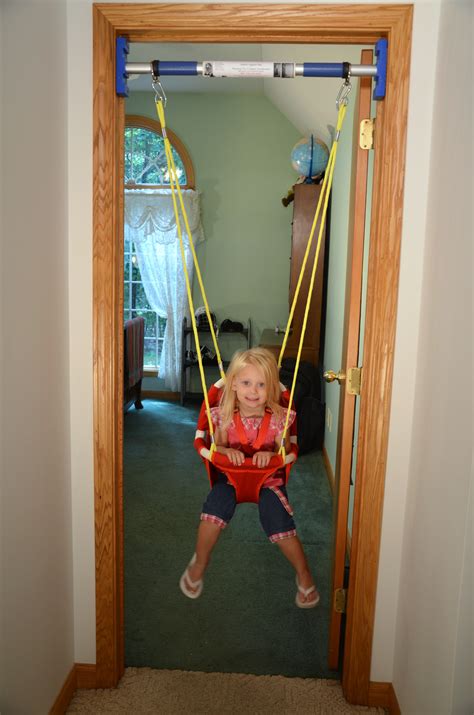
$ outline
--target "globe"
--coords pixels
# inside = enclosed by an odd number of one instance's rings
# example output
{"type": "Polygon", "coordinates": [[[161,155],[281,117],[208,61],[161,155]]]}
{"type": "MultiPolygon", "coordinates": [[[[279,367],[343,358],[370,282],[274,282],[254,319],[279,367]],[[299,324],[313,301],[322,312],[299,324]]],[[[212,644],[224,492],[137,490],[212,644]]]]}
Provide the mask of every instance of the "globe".
{"type": "Polygon", "coordinates": [[[327,165],[329,157],[329,148],[320,140],[314,138],[311,134],[311,137],[305,137],[296,143],[291,152],[291,159],[293,168],[297,171],[300,176],[311,177],[317,176],[323,173],[327,165]]]}

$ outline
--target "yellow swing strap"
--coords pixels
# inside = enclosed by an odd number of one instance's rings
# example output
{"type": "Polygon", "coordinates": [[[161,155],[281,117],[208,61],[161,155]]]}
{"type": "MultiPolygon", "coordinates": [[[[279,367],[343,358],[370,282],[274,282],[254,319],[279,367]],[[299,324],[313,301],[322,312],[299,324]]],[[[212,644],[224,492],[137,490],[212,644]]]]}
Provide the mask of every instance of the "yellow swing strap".
{"type": "MultiPolygon", "coordinates": [[[[289,405],[292,405],[305,335],[313,289],[327,211],[328,204],[333,178],[335,164],[340,135],[348,104],[343,102],[339,106],[338,116],[334,141],[332,145],[330,154],[316,211],[306,249],[292,305],[278,362],[280,368],[288,337],[307,261],[321,208],[323,204],[320,226],[308,293],[298,348],[290,395],[289,405]]],[[[290,412],[288,409],[283,432],[281,444],[280,453],[284,458],[285,452],[284,444],[289,422],[290,412]]]]}
{"type": "MultiPolygon", "coordinates": [[[[189,242],[197,277],[201,292],[209,325],[214,347],[218,361],[219,370],[222,378],[225,379],[225,374],[213,322],[211,316],[198,259],[195,250],[191,235],[187,214],[185,209],[180,185],[177,179],[177,175],[175,163],[169,140],[166,136],[165,145],[168,145],[167,157],[169,170],[171,164],[174,174],[175,183],[186,228],[189,238],[189,242]]],[[[156,103],[161,126],[166,130],[163,102],[158,100],[156,103]]],[[[171,190],[174,191],[174,185],[171,190]]]]}
{"type": "Polygon", "coordinates": [[[197,356],[208,422],[211,441],[210,455],[215,451],[214,430],[211,415],[204,369],[202,361],[199,338],[195,316],[195,312],[189,275],[187,267],[184,244],[178,207],[176,199],[176,191],[177,191],[193,258],[201,290],[218,360],[221,376],[225,379],[222,363],[213,324],[211,319],[198,262],[193,243],[192,237],[179,183],[175,164],[171,149],[171,145],[166,132],[166,122],[164,112],[163,101],[157,97],[155,102],[163,137],[169,175],[172,198],[176,222],[185,281],[193,331],[197,352],[197,356]]]}

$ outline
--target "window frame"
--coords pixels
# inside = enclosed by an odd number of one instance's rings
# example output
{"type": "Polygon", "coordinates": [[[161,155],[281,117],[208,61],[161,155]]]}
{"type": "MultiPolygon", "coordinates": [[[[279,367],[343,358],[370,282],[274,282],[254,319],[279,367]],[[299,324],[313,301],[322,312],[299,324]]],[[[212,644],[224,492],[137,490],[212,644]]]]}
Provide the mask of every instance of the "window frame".
{"type": "MultiPolygon", "coordinates": [[[[195,179],[194,170],[191,158],[184,144],[172,130],[167,127],[166,132],[168,138],[171,144],[180,156],[186,173],[187,183],[179,186],[182,189],[195,189],[195,179]]],[[[140,115],[127,114],[125,117],[125,129],[129,127],[146,129],[155,133],[162,135],[161,125],[159,121],[140,115]]],[[[147,189],[170,188],[170,184],[140,184],[126,185],[124,182],[124,189],[147,189]]]]}

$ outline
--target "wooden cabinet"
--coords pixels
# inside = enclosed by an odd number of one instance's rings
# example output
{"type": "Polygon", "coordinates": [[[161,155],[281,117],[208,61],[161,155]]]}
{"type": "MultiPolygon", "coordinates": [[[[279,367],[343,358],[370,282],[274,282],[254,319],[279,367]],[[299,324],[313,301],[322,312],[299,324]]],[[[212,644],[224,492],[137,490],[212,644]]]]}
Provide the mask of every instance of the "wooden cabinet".
{"type": "MultiPolygon", "coordinates": [[[[315,213],[321,190],[323,184],[295,184],[294,191],[293,216],[291,246],[291,261],[289,295],[289,303],[290,309],[292,303],[315,213]]],[[[310,308],[301,359],[316,365],[322,357],[321,352],[323,317],[325,310],[325,258],[327,251],[326,233],[329,236],[327,219],[322,238],[321,246],[310,308]]],[[[293,320],[293,330],[288,340],[285,357],[296,357],[299,343],[310,282],[311,274],[320,227],[320,218],[316,227],[293,320]]]]}

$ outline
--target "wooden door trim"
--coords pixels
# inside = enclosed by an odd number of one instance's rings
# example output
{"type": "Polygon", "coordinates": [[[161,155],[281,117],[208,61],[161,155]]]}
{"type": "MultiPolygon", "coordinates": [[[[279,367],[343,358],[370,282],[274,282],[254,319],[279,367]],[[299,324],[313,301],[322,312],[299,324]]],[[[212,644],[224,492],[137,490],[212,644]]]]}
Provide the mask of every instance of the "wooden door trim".
{"type": "Polygon", "coordinates": [[[122,512],[122,309],[123,305],[122,258],[123,241],[121,175],[124,103],[114,95],[115,37],[121,33],[133,41],[328,43],[369,44],[384,36],[390,41],[386,99],[378,104],[364,352],[364,382],[360,418],[358,460],[359,472],[355,497],[343,681],[344,694],[351,703],[368,704],[373,631],[390,408],[402,220],[410,52],[413,9],[411,5],[311,5],[197,4],[97,4],[93,6],[93,170],[93,358],[94,380],[94,449],[96,574],[97,687],[115,687],[123,671],[123,535],[122,512]]]}
{"type": "MultiPolygon", "coordinates": [[[[366,207],[369,158],[369,152],[360,148],[359,133],[360,122],[371,117],[372,89],[372,79],[360,77],[358,94],[354,111],[352,147],[352,170],[350,196],[348,242],[343,336],[341,362],[336,368],[347,374],[348,368],[360,365],[359,354],[361,307],[366,215],[366,207]]],[[[339,389],[339,403],[334,500],[334,536],[332,592],[344,588],[349,501],[354,433],[356,396],[348,394],[345,383],[339,389]]],[[[329,630],[329,668],[336,668],[339,661],[340,637],[342,614],[333,610],[331,614],[329,630]]],[[[373,65],[373,51],[366,49],[361,52],[360,64],[373,65]]]]}

